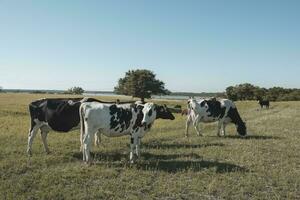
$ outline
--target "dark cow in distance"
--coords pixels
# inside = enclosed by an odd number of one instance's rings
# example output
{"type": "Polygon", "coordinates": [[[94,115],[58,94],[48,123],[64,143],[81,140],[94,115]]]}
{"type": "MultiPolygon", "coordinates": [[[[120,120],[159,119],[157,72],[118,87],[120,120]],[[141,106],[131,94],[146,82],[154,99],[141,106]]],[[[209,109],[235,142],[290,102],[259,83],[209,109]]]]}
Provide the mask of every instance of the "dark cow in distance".
{"type": "Polygon", "coordinates": [[[186,123],[186,131],[185,135],[188,136],[188,131],[191,122],[194,126],[198,135],[200,136],[202,135],[198,127],[200,122],[208,123],[210,122],[214,122],[218,121],[218,130],[217,135],[220,136],[222,130],[222,134],[225,135],[225,126],[230,122],[235,124],[237,128],[238,135],[244,136],[247,134],[246,130],[246,126],[241,118],[235,105],[231,100],[226,99],[222,99],[218,100],[214,98],[210,99],[203,99],[197,100],[191,97],[188,101],[188,106],[189,112],[188,117],[186,123]]]}
{"type": "Polygon", "coordinates": [[[83,148],[83,161],[89,163],[91,160],[90,154],[91,146],[91,142],[96,132],[99,132],[109,137],[116,137],[126,135],[130,135],[131,140],[130,145],[130,161],[134,163],[134,148],[136,149],[135,154],[138,158],[140,155],[140,145],[141,139],[150,129],[156,119],[167,119],[174,120],[175,118],[166,106],[160,106],[152,103],[140,104],[137,103],[133,104],[115,105],[117,104],[106,104],[95,102],[87,102],[81,104],[80,109],[81,133],[83,148]]]}
{"type": "MultiPolygon", "coordinates": [[[[31,120],[31,126],[29,131],[27,152],[30,156],[32,153],[32,144],[35,136],[40,128],[41,134],[43,144],[46,152],[49,153],[49,149],[48,147],[46,138],[49,131],[52,130],[60,132],[67,132],[77,128],[79,128],[80,119],[79,114],[79,108],[82,102],[104,102],[93,98],[46,98],[31,102],[29,105],[29,109],[31,120]]],[[[95,141],[99,144],[99,139],[95,141]]],[[[106,103],[111,103],[110,101],[106,103]]]]}
{"type": "Polygon", "coordinates": [[[268,100],[264,100],[261,98],[259,98],[257,99],[259,104],[262,110],[263,106],[264,107],[268,109],[269,109],[270,103],[270,101],[268,100]]]}

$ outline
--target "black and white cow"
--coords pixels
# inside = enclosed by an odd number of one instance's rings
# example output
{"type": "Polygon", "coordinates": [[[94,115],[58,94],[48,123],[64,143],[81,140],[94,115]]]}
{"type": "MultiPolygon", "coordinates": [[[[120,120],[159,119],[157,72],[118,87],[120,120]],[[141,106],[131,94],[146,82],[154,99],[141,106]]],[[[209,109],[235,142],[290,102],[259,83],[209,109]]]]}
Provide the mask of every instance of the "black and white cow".
{"type": "Polygon", "coordinates": [[[188,104],[189,114],[186,123],[186,132],[185,134],[187,138],[190,124],[193,123],[194,126],[198,135],[202,136],[198,127],[200,122],[204,122],[206,123],[218,121],[218,130],[217,135],[220,136],[221,134],[221,128],[222,130],[222,134],[225,135],[225,127],[228,123],[232,122],[236,125],[238,134],[242,136],[246,136],[246,126],[241,118],[235,105],[231,100],[225,99],[216,100],[215,98],[209,99],[205,99],[197,100],[193,98],[188,99],[188,104]]]}
{"type": "MultiPolygon", "coordinates": [[[[32,153],[32,144],[35,136],[40,128],[41,134],[44,147],[46,152],[49,153],[49,149],[48,147],[46,138],[49,131],[52,130],[60,132],[67,132],[74,129],[79,128],[80,117],[79,116],[79,108],[82,102],[103,102],[96,99],[90,98],[47,98],[34,101],[29,104],[29,108],[31,120],[31,126],[29,131],[28,140],[28,146],[27,151],[30,156],[32,153]]],[[[95,137],[95,144],[98,145],[99,143],[99,137],[95,137]]]]}
{"type": "Polygon", "coordinates": [[[91,102],[87,103],[83,103],[80,107],[81,132],[83,147],[83,161],[87,162],[91,161],[90,153],[91,147],[91,142],[93,139],[95,132],[99,132],[109,137],[116,137],[126,135],[130,135],[131,140],[130,147],[130,161],[134,163],[134,146],[136,149],[135,154],[138,158],[140,155],[140,143],[141,139],[150,129],[156,118],[157,119],[167,119],[174,120],[175,118],[166,106],[160,106],[152,103],[140,104],[115,105],[99,103],[95,102],[91,102]]]}

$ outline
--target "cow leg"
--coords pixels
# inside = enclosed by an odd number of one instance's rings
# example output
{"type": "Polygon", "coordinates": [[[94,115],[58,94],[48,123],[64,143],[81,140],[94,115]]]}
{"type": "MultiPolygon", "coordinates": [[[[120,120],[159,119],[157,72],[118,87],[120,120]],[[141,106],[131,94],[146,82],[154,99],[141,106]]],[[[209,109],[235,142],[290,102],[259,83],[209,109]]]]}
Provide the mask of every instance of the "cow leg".
{"type": "Polygon", "coordinates": [[[130,163],[134,163],[133,159],[134,155],[133,156],[134,146],[134,138],[131,134],[130,141],[130,163]]]}
{"type": "Polygon", "coordinates": [[[193,123],[193,125],[194,127],[198,136],[202,136],[202,134],[201,134],[199,129],[200,121],[199,115],[198,114],[193,123]]]}
{"type": "Polygon", "coordinates": [[[221,134],[222,122],[220,121],[218,121],[218,127],[217,134],[220,138],[221,135],[220,132],[221,134]]]}
{"type": "Polygon", "coordinates": [[[83,131],[80,131],[80,152],[83,152],[83,137],[84,135],[83,131]]]}
{"type": "Polygon", "coordinates": [[[226,129],[226,125],[223,121],[222,126],[222,135],[225,136],[226,134],[225,127],[226,129]]]}
{"type": "Polygon", "coordinates": [[[95,140],[94,143],[96,147],[97,145],[97,148],[100,144],[101,140],[101,134],[99,130],[95,133],[95,140]]]}
{"type": "Polygon", "coordinates": [[[40,126],[39,124],[35,124],[29,131],[28,138],[28,144],[27,151],[28,155],[32,156],[32,145],[34,138],[36,135],[40,126]]]}
{"type": "Polygon", "coordinates": [[[85,133],[83,137],[83,161],[84,161],[89,164],[90,162],[91,164],[91,157],[90,153],[91,149],[91,144],[93,139],[94,133],[95,135],[96,130],[92,130],[86,126],[86,123],[85,126],[85,133]]]}
{"type": "Polygon", "coordinates": [[[191,121],[192,121],[191,118],[190,114],[187,119],[186,124],[185,137],[188,137],[188,133],[191,121]]]}
{"type": "Polygon", "coordinates": [[[140,137],[136,137],[137,140],[136,145],[136,154],[139,159],[140,156],[140,150],[141,138],[140,137]]]}
{"type": "Polygon", "coordinates": [[[196,131],[196,132],[198,136],[203,136],[201,133],[199,126],[200,126],[200,123],[198,123],[194,126],[196,131]]]}
{"type": "Polygon", "coordinates": [[[41,129],[41,134],[42,140],[44,147],[46,153],[49,154],[50,152],[48,147],[47,140],[48,131],[42,130],[41,129]]]}
{"type": "Polygon", "coordinates": [[[139,147],[137,150],[138,137],[135,135],[131,135],[130,144],[130,163],[134,163],[136,158],[135,159],[134,151],[135,146],[136,148],[136,155],[138,155],[137,152],[139,149],[139,147]]]}

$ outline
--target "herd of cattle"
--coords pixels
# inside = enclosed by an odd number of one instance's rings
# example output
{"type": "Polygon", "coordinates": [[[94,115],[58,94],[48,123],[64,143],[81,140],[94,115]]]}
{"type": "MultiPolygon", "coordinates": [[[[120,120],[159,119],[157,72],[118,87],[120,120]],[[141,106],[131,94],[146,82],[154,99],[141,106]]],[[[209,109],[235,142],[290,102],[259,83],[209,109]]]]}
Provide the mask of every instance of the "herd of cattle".
{"type": "MultiPolygon", "coordinates": [[[[80,133],[81,150],[83,154],[83,161],[88,163],[92,160],[90,154],[92,141],[95,139],[95,144],[99,145],[101,134],[110,137],[116,137],[126,135],[130,135],[130,162],[134,162],[140,155],[140,144],[143,137],[150,129],[156,119],[165,119],[174,120],[175,118],[166,105],[158,105],[153,103],[133,102],[105,102],[90,98],[76,98],[56,99],[49,98],[37,100],[29,104],[29,108],[31,120],[31,126],[29,132],[27,153],[32,156],[32,145],[34,138],[39,130],[41,131],[41,137],[46,152],[49,153],[49,149],[47,143],[47,136],[50,130],[61,132],[66,132],[80,127],[80,133]]],[[[188,136],[189,127],[191,122],[195,128],[198,135],[201,135],[199,128],[199,122],[213,122],[218,121],[218,136],[225,135],[225,126],[229,123],[234,123],[237,129],[237,133],[244,137],[247,133],[245,124],[241,118],[236,107],[233,102],[227,99],[222,99],[218,100],[214,98],[197,100],[191,97],[187,103],[188,110],[187,112],[186,131],[185,135],[188,136]]]]}

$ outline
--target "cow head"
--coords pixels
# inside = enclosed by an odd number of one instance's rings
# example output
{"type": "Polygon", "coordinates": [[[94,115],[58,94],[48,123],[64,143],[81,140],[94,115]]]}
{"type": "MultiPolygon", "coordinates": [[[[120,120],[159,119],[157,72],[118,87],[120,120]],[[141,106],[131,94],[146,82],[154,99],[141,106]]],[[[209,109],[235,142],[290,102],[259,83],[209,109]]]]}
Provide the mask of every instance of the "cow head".
{"type": "Polygon", "coordinates": [[[247,132],[246,124],[243,122],[239,122],[241,123],[237,124],[237,131],[240,136],[246,136],[247,132]]]}
{"type": "Polygon", "coordinates": [[[175,118],[173,114],[171,112],[166,105],[161,106],[157,105],[156,104],[154,110],[156,111],[157,115],[156,114],[156,119],[167,119],[174,120],[175,118]]]}
{"type": "Polygon", "coordinates": [[[157,105],[152,103],[147,103],[144,105],[143,112],[143,116],[142,125],[144,126],[148,126],[153,123],[155,119],[168,119],[173,120],[175,119],[174,115],[170,112],[166,105],[162,106],[157,105]]]}
{"type": "Polygon", "coordinates": [[[190,112],[190,110],[195,110],[197,105],[197,102],[195,98],[194,97],[190,97],[187,102],[187,108],[190,112]]]}

